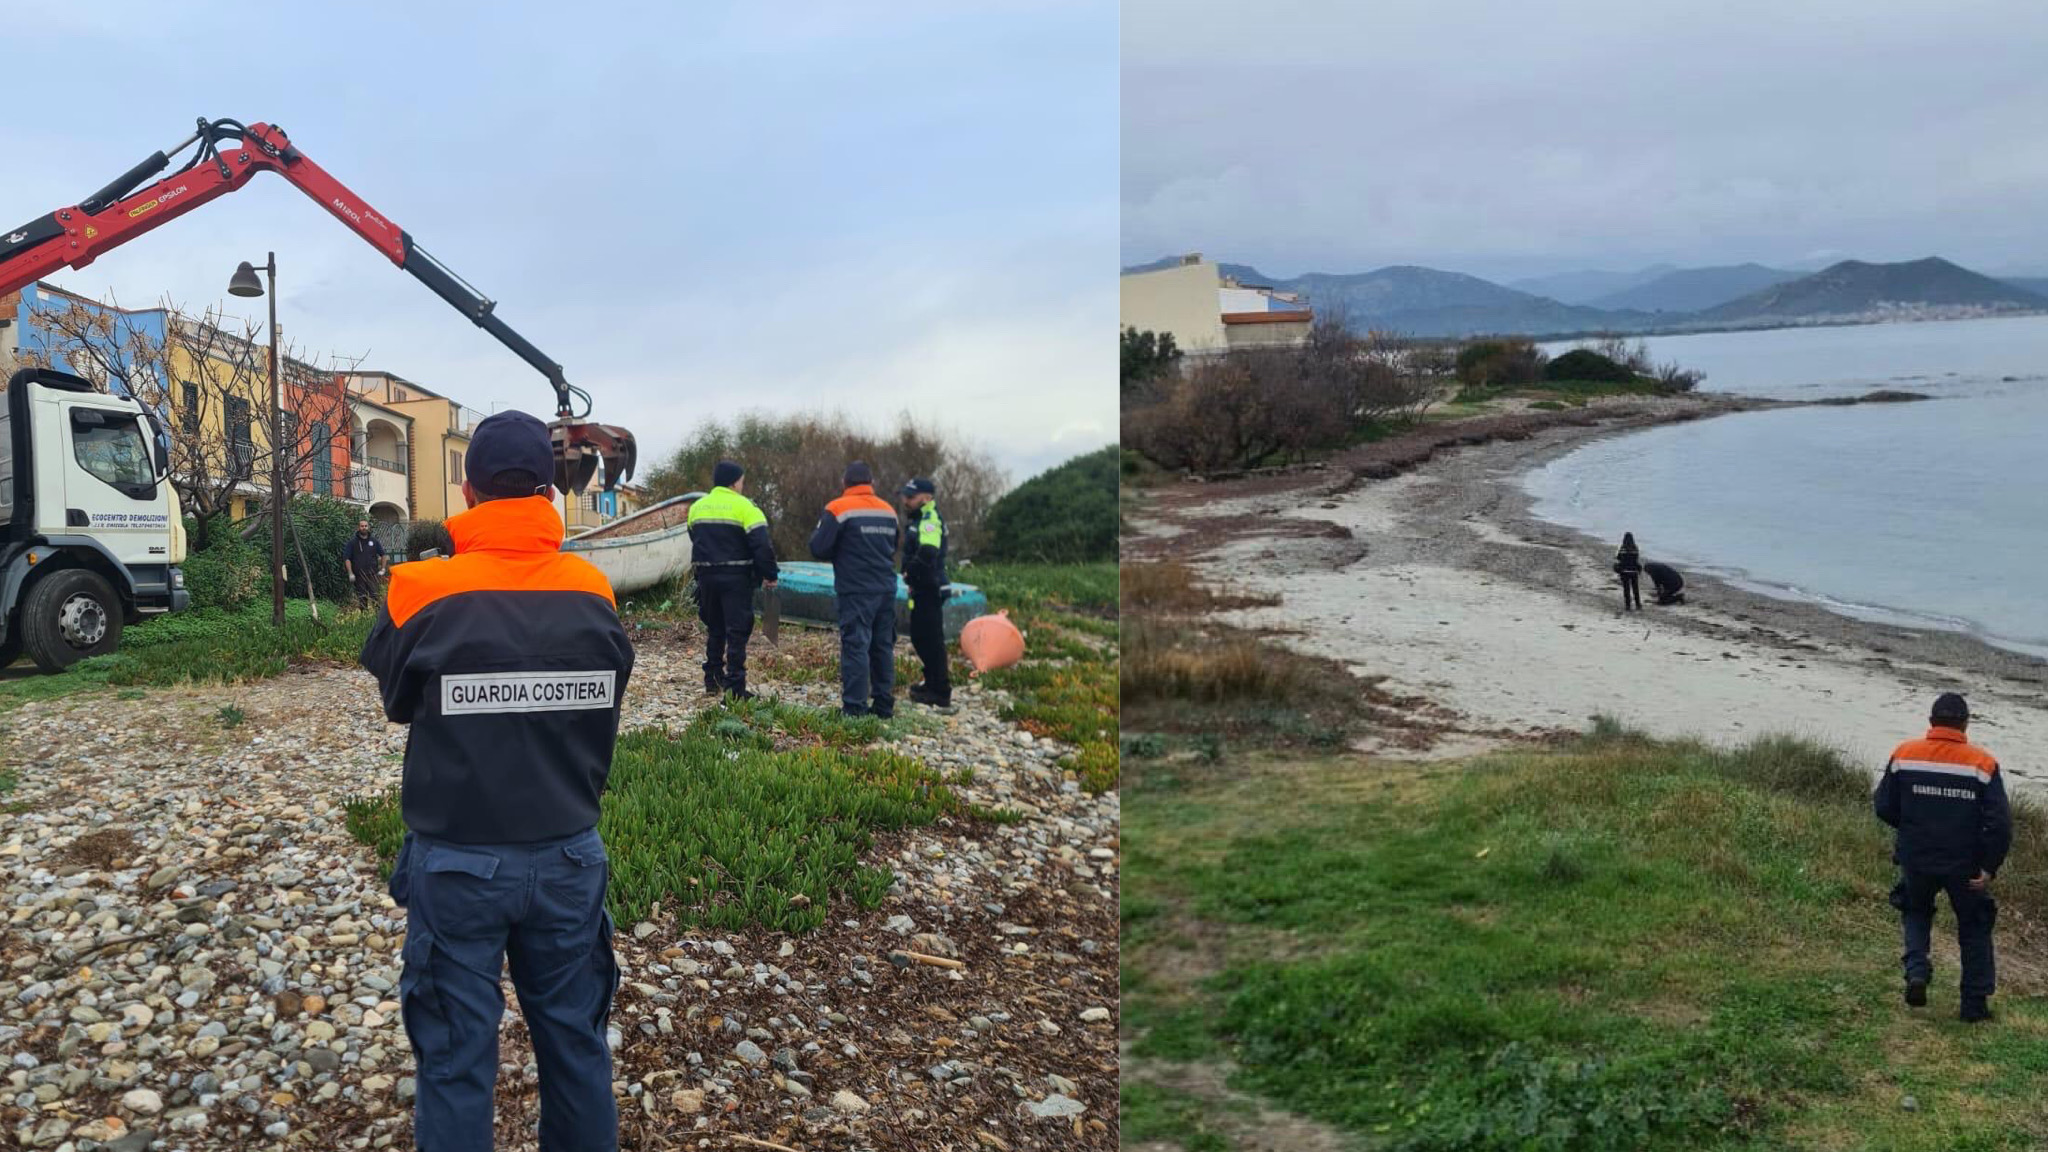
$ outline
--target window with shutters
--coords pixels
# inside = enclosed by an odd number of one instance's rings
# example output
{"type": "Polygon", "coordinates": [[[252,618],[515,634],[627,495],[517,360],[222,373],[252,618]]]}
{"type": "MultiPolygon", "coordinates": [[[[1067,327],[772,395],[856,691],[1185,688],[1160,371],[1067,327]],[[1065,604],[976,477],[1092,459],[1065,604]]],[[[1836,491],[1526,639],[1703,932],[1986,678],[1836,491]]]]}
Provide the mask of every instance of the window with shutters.
{"type": "Polygon", "coordinates": [[[464,476],[463,472],[464,454],[458,451],[453,450],[449,451],[449,466],[448,479],[451,484],[459,484],[464,476]]]}
{"type": "Polygon", "coordinates": [[[324,493],[331,493],[333,482],[332,435],[330,427],[323,421],[316,421],[312,426],[312,476],[317,489],[324,493]]]}
{"type": "Polygon", "coordinates": [[[181,407],[179,417],[179,422],[182,432],[187,435],[197,435],[200,429],[199,394],[199,386],[191,382],[183,382],[181,388],[181,407]]]}
{"type": "Polygon", "coordinates": [[[234,478],[245,480],[252,478],[254,455],[250,403],[245,397],[229,397],[226,402],[226,416],[234,478]]]}

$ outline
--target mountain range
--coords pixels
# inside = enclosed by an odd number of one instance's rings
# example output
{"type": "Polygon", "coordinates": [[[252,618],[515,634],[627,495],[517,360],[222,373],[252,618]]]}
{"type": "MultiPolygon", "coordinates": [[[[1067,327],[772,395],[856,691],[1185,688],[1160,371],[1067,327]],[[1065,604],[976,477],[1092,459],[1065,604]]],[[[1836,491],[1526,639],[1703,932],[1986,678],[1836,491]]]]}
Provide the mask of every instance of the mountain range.
{"type": "MultiPolygon", "coordinates": [[[[1289,278],[1268,277],[1249,265],[1220,263],[1220,272],[1238,282],[1302,294],[1321,315],[1340,316],[1354,329],[1370,328],[1421,336],[1465,336],[1477,334],[1565,335],[1578,333],[1664,331],[1937,318],[2048,310],[2048,278],[1993,279],[1937,257],[1897,263],[1838,262],[1809,274],[1756,264],[1687,268],[1657,266],[1632,273],[1579,272],[1504,285],[1470,275],[1411,265],[1390,266],[1360,273],[1311,273],[1289,278]],[[1581,299],[1573,302],[1526,289],[1540,283],[1581,299]]],[[[1126,273],[1165,268],[1180,261],[1172,258],[1124,269],[1126,273]]]]}

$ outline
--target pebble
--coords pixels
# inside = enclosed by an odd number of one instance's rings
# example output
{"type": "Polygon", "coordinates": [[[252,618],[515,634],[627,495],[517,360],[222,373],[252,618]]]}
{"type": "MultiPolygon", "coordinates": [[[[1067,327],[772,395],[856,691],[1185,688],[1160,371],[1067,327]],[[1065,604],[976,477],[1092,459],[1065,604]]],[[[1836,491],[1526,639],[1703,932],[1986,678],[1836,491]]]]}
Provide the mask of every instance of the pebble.
{"type": "Polygon", "coordinates": [[[1061,1119],[1079,1116],[1085,1112],[1085,1106],[1079,1101],[1065,1095],[1056,1093],[1041,1101],[1024,1103],[1023,1108],[1028,1114],[1037,1119],[1061,1119]]]}
{"type": "Polygon", "coordinates": [[[153,1116],[163,1111],[164,1106],[162,1098],[156,1091],[146,1088],[136,1088],[124,1094],[121,1099],[122,1106],[134,1112],[147,1116],[153,1116]]]}
{"type": "MultiPolygon", "coordinates": [[[[19,774],[0,848],[0,916],[20,957],[58,958],[0,966],[0,1062],[9,1140],[52,1152],[138,1152],[270,1147],[366,1152],[409,1147],[414,1070],[395,993],[407,920],[347,827],[339,800],[397,784],[406,730],[383,722],[368,676],[350,666],[314,664],[265,682],[151,692],[166,721],[144,729],[89,723],[107,707],[104,694],[21,702],[0,726],[0,760],[19,774]],[[83,831],[128,830],[139,847],[117,872],[68,865],[59,854],[83,831]],[[229,737],[209,719],[228,702],[250,717],[229,737]],[[38,1028],[56,1034],[48,1049],[22,1050],[21,1039],[38,1028]]],[[[1118,800],[1073,789],[1060,760],[1072,749],[1019,732],[998,716],[1002,691],[963,685],[959,709],[893,735],[894,748],[950,776],[973,770],[958,790],[976,803],[1023,814],[1015,825],[951,821],[894,835],[876,863],[897,876],[872,916],[847,907],[826,929],[866,936],[842,953],[823,952],[800,936],[719,934],[668,922],[637,921],[617,946],[626,984],[611,1018],[620,1074],[639,1074],[649,1050],[667,1052],[678,1079],[620,1086],[677,1147],[694,1147],[715,1130],[771,1132],[784,1120],[831,1128],[833,1147],[886,1144],[865,1126],[893,1125],[989,1152],[973,1133],[1002,1129],[964,1106],[950,1129],[951,1102],[1026,1095],[1025,1075],[1004,1065],[1012,1040],[1115,1060],[1108,1028],[1057,1031],[1114,978],[1114,937],[1101,947],[1065,926],[1078,903],[1114,907],[1118,800]],[[899,974],[881,959],[898,949],[965,958],[958,940],[974,947],[968,975],[918,965],[899,974]],[[981,943],[996,921],[1022,921],[1024,932],[998,938],[1001,956],[981,943]],[[1005,984],[1013,954],[1025,979],[1005,984]]],[[[626,727],[686,724],[701,706],[694,655],[645,645],[626,707],[626,727]]],[[[1055,1077],[1039,1088],[1071,1101],[1109,1098],[1111,1081],[1090,1072],[1082,1087],[1055,1077]]],[[[790,698],[829,707],[835,684],[793,684],[790,698]]],[[[504,1058],[532,1081],[531,1057],[509,1031],[504,1058]]]]}
{"type": "Polygon", "coordinates": [[[1094,1023],[1108,1020],[1112,1014],[1106,1007],[1091,1007],[1084,1010],[1079,1014],[1079,1018],[1084,1022],[1094,1023]]]}

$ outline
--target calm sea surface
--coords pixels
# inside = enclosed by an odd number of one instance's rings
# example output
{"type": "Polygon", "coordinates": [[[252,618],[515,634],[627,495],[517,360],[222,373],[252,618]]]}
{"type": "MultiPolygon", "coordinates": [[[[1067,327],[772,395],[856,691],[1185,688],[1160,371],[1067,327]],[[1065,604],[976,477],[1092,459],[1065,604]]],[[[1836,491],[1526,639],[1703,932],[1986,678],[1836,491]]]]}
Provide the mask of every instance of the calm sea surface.
{"type": "Polygon", "coordinates": [[[1932,402],[1748,413],[1644,431],[1587,445],[1535,471],[1525,481],[1539,516],[1616,540],[1633,530],[1646,559],[1662,559],[1685,571],[1709,571],[1773,595],[1812,600],[1857,617],[1964,630],[2004,646],[2048,656],[2048,317],[2018,318],[1677,336],[1649,340],[1653,358],[1705,371],[1708,390],[1790,399],[1859,395],[1880,388],[1926,393],[1932,402]]]}

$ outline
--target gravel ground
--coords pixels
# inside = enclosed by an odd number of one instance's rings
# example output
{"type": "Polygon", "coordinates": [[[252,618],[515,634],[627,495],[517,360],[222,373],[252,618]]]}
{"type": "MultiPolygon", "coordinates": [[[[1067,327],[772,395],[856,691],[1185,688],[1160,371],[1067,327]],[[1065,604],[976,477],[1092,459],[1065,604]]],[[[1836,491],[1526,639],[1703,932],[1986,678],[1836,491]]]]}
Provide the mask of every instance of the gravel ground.
{"type": "MultiPolygon", "coordinates": [[[[0,715],[0,758],[20,779],[0,818],[0,1056],[6,1062],[0,1121],[22,1146],[42,1149],[409,1148],[414,1069],[394,997],[406,916],[386,896],[370,852],[344,829],[341,798],[397,785],[405,731],[382,721],[369,677],[352,667],[308,666],[263,683],[33,702],[0,715]]],[[[1085,795],[1056,762],[1067,750],[998,719],[999,693],[960,689],[951,714],[924,712],[896,746],[944,770],[972,766],[969,799],[1027,815],[1010,826],[947,822],[878,839],[871,856],[903,878],[878,910],[839,906],[821,930],[799,938],[768,932],[708,937],[666,920],[622,926],[616,944],[625,978],[613,1016],[623,1148],[1110,1149],[1117,1145],[1116,1004],[1117,797],[1085,795]],[[891,960],[898,949],[959,959],[960,970],[891,960]]],[[[626,713],[631,726],[682,722],[703,705],[691,626],[644,632],[626,713]]],[[[499,1083],[499,1148],[533,1149],[538,1104],[530,1049],[509,984],[499,1083]]],[[[756,656],[758,687],[784,700],[834,705],[836,683],[778,684],[775,669],[817,664],[826,639],[797,632],[778,661],[756,656]]]]}

